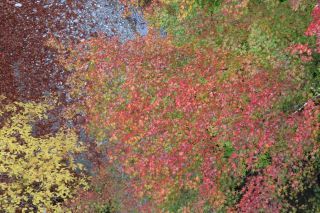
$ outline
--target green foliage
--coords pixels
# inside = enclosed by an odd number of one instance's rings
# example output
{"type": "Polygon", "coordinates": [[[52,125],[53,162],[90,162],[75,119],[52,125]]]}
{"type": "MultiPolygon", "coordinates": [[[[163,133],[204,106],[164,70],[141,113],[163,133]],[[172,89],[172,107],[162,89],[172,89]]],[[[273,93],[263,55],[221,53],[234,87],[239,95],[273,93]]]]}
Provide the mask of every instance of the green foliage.
{"type": "Polygon", "coordinates": [[[320,94],[320,54],[318,53],[314,53],[313,55],[313,59],[309,64],[308,62],[306,72],[307,83],[308,83],[306,87],[307,87],[308,92],[310,92],[312,97],[320,94]]]}
{"type": "Polygon", "coordinates": [[[169,195],[165,204],[163,210],[167,212],[183,212],[183,208],[190,207],[190,204],[197,198],[198,192],[197,190],[185,189],[181,189],[179,190],[174,192],[169,195]]]}
{"type": "Polygon", "coordinates": [[[179,111],[175,111],[171,113],[170,113],[169,117],[172,119],[182,119],[183,117],[183,112],[179,111]]]}
{"type": "Polygon", "coordinates": [[[303,94],[302,92],[295,92],[297,93],[290,94],[286,94],[282,99],[278,106],[280,110],[286,113],[291,113],[297,110],[305,103],[306,99],[303,94]]]}
{"type": "Polygon", "coordinates": [[[211,14],[217,12],[220,8],[222,4],[223,0],[195,0],[195,3],[201,8],[205,10],[211,14]]]}
{"type": "Polygon", "coordinates": [[[195,21],[195,19],[194,19],[197,15],[197,11],[195,7],[191,5],[191,8],[182,20],[181,19],[179,13],[180,15],[179,3],[174,1],[169,3],[168,3],[164,9],[160,9],[156,11],[156,12],[153,16],[149,18],[150,23],[155,26],[163,29],[170,34],[174,36],[174,42],[177,46],[181,46],[187,43],[191,42],[195,39],[195,35],[190,34],[188,28],[190,23],[195,21]]]}
{"type": "Polygon", "coordinates": [[[175,59],[171,65],[172,68],[174,69],[183,67],[190,63],[193,59],[192,60],[192,55],[184,55],[180,53],[178,53],[177,55],[176,53],[175,59]]]}
{"type": "Polygon", "coordinates": [[[262,65],[267,66],[270,62],[274,61],[277,54],[280,50],[278,49],[279,45],[279,40],[277,39],[273,36],[268,34],[269,33],[261,28],[259,23],[254,23],[251,27],[250,33],[248,37],[249,52],[254,54],[259,60],[262,65]]]}
{"type": "Polygon", "coordinates": [[[269,152],[263,154],[260,154],[258,157],[257,167],[258,169],[262,169],[266,167],[271,164],[271,157],[269,152]]]}
{"type": "Polygon", "coordinates": [[[223,143],[224,153],[224,158],[229,158],[235,150],[233,147],[232,143],[230,141],[226,141],[223,143]]]}
{"type": "Polygon", "coordinates": [[[95,208],[95,212],[100,213],[112,213],[116,212],[116,208],[115,204],[110,201],[109,202],[103,205],[97,205],[95,208]]]}
{"type": "Polygon", "coordinates": [[[303,164],[301,169],[303,174],[299,177],[301,181],[301,185],[297,188],[290,187],[287,189],[287,193],[285,198],[290,205],[287,207],[289,211],[296,212],[320,212],[320,188],[319,184],[320,178],[319,174],[320,168],[320,162],[319,153],[318,153],[308,159],[310,160],[299,164],[303,164]]]}
{"type": "Polygon", "coordinates": [[[86,186],[86,182],[80,175],[75,173],[76,168],[82,170],[82,166],[74,162],[74,154],[84,151],[83,147],[77,143],[77,136],[73,131],[65,129],[60,131],[54,135],[47,135],[40,137],[33,136],[32,131],[32,125],[36,120],[45,118],[45,113],[49,106],[45,104],[39,104],[31,102],[24,103],[16,102],[11,104],[1,105],[0,112],[1,119],[0,140],[0,174],[2,178],[0,184],[0,203],[1,209],[8,212],[25,211],[42,211],[45,209],[52,211],[62,211],[61,202],[73,197],[75,191],[81,186],[86,186]]]}
{"type": "Polygon", "coordinates": [[[224,174],[221,179],[219,187],[223,192],[225,196],[226,196],[225,201],[220,207],[219,212],[225,212],[227,207],[231,207],[235,205],[239,200],[241,197],[241,193],[239,189],[241,189],[241,187],[245,182],[244,183],[245,179],[243,178],[235,178],[234,176],[226,174],[224,174]]]}

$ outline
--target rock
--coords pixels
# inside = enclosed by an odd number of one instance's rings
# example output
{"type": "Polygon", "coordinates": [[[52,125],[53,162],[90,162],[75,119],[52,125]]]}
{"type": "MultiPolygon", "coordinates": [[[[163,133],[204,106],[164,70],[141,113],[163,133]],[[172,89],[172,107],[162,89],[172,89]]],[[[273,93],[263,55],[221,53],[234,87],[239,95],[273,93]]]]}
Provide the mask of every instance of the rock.
{"type": "Polygon", "coordinates": [[[131,11],[132,14],[130,18],[133,21],[136,32],[142,36],[146,36],[148,33],[148,27],[147,23],[144,19],[143,16],[142,11],[135,8],[132,8],[131,11]]]}
{"type": "Polygon", "coordinates": [[[19,7],[18,8],[22,7],[22,4],[20,3],[15,3],[15,7],[19,7]]]}

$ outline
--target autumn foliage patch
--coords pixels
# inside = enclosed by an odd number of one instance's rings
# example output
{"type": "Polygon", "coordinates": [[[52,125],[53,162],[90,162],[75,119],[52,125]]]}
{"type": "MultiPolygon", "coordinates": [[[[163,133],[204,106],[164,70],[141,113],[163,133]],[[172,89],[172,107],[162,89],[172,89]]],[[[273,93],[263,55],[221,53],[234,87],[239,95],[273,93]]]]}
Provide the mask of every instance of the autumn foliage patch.
{"type": "MultiPolygon", "coordinates": [[[[150,21],[150,33],[146,36],[122,43],[116,38],[110,38],[100,35],[64,46],[52,37],[47,43],[61,54],[60,62],[68,73],[64,86],[67,103],[60,112],[66,125],[61,125],[59,132],[35,135],[35,123],[43,120],[49,103],[53,103],[54,97],[45,97],[43,103],[29,102],[0,103],[0,137],[3,141],[0,149],[0,206],[17,210],[50,210],[55,208],[62,212],[68,209],[78,212],[270,212],[320,212],[320,206],[319,87],[320,73],[319,32],[320,11],[314,2],[299,0],[282,1],[234,0],[188,0],[182,1],[160,0],[156,1],[125,1],[129,13],[131,4],[143,6],[150,21]]],[[[0,96],[0,102],[8,99],[0,96]]]]}
{"type": "Polygon", "coordinates": [[[100,141],[107,139],[106,150],[109,161],[119,166],[120,170],[127,175],[134,194],[143,201],[139,208],[146,210],[150,208],[161,208],[174,211],[183,207],[192,210],[208,208],[232,211],[253,212],[258,209],[263,209],[268,212],[277,212],[284,208],[295,208],[298,204],[289,198],[303,193],[307,187],[306,180],[315,181],[316,175],[315,163],[319,157],[319,147],[317,137],[319,107],[312,101],[308,102],[302,112],[286,115],[274,107],[284,93],[290,90],[293,84],[289,79],[278,78],[281,69],[266,70],[251,63],[251,55],[232,57],[239,65],[236,70],[231,70],[227,62],[232,55],[227,50],[196,49],[191,46],[176,47],[167,39],[160,39],[155,32],[145,37],[121,45],[116,39],[107,41],[97,38],[81,46],[89,49],[88,54],[81,56],[84,63],[79,62],[73,83],[79,84],[80,79],[88,79],[81,90],[85,94],[83,103],[80,107],[85,108],[88,118],[87,129],[97,135],[100,141]]]}

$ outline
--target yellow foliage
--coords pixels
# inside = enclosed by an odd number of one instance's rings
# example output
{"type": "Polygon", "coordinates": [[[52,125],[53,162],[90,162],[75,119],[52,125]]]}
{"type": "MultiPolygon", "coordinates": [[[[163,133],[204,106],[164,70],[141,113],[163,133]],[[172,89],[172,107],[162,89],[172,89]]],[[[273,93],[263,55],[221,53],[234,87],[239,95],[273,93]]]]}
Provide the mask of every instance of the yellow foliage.
{"type": "Polygon", "coordinates": [[[14,212],[18,211],[27,212],[34,210],[41,211],[45,209],[49,211],[58,211],[62,212],[62,208],[61,204],[56,204],[55,200],[63,201],[72,197],[75,190],[82,185],[86,185],[83,176],[75,173],[75,169],[80,168],[74,161],[74,154],[81,152],[85,149],[77,143],[77,136],[73,131],[65,129],[60,131],[54,135],[48,135],[40,137],[34,137],[32,134],[32,123],[38,119],[45,118],[45,113],[49,107],[45,104],[38,104],[33,102],[25,103],[16,102],[11,104],[4,105],[1,101],[5,99],[0,96],[0,209],[10,212],[14,212]]]}
{"type": "Polygon", "coordinates": [[[196,0],[162,0],[161,2],[165,4],[170,4],[174,3],[179,5],[179,11],[178,18],[181,20],[186,18],[191,12],[191,11],[197,4],[196,0]]]}

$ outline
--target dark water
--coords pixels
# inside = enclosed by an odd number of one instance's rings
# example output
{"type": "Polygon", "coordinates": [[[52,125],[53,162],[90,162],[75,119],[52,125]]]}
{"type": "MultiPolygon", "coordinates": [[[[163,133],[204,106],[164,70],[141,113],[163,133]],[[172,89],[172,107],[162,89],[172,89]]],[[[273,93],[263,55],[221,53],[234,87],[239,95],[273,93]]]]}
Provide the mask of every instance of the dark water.
{"type": "Polygon", "coordinates": [[[67,98],[65,84],[66,74],[63,67],[58,63],[56,50],[48,47],[46,43],[49,36],[53,36],[64,43],[73,42],[88,38],[102,32],[108,37],[117,36],[123,41],[134,38],[137,35],[144,35],[148,32],[147,25],[138,10],[134,10],[133,15],[127,19],[122,17],[123,6],[119,5],[116,1],[104,0],[80,0],[76,1],[66,0],[22,0],[18,1],[2,0],[0,2],[0,93],[14,100],[38,100],[45,96],[52,95],[57,95],[63,101],[67,98]]]}

